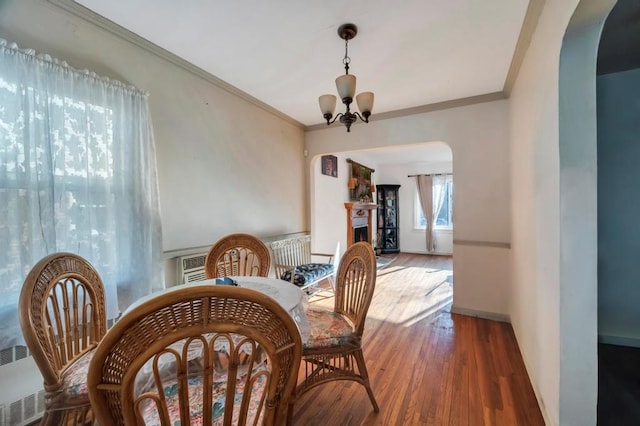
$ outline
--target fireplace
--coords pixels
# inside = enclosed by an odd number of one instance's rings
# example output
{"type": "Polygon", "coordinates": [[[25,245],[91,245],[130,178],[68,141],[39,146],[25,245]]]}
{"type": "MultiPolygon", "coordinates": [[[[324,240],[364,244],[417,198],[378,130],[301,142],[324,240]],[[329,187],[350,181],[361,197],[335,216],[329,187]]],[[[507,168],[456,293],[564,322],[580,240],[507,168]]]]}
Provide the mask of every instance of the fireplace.
{"type": "Polygon", "coordinates": [[[368,226],[362,226],[360,227],[354,227],[353,230],[353,242],[359,242],[363,241],[367,242],[368,240],[368,226]]]}
{"type": "Polygon", "coordinates": [[[363,241],[371,243],[372,241],[371,235],[372,227],[372,210],[377,210],[377,205],[374,203],[345,203],[345,207],[347,210],[347,248],[356,242],[363,241]]]}

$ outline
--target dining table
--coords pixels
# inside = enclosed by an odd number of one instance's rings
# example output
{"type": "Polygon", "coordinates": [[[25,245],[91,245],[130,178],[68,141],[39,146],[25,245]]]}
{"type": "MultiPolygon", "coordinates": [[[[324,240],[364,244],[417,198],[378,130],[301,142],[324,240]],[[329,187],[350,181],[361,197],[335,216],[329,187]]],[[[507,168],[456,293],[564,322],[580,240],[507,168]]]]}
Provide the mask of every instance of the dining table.
{"type": "MultiPolygon", "coordinates": [[[[307,295],[303,290],[287,281],[269,277],[249,276],[231,276],[175,285],[152,293],[139,299],[127,308],[122,314],[125,315],[144,303],[155,298],[170,294],[181,289],[205,286],[234,286],[251,289],[271,297],[292,317],[300,332],[302,343],[306,343],[310,335],[310,328],[306,313],[308,306],[307,295]]],[[[163,377],[162,381],[175,376],[177,369],[174,357],[162,356],[156,360],[150,359],[142,366],[136,375],[135,387],[134,391],[137,396],[155,387],[158,376],[163,377]],[[157,377],[153,368],[157,368],[157,377]],[[154,362],[158,364],[154,367],[154,362]]],[[[199,359],[203,356],[202,347],[198,345],[190,345],[187,351],[187,359],[196,366],[202,365],[199,359]]],[[[170,347],[179,353],[183,351],[185,340],[183,339],[173,343],[170,347]]],[[[221,343],[222,346],[216,346],[216,351],[226,352],[225,343],[221,343]]]]}
{"type": "Polygon", "coordinates": [[[284,310],[288,312],[295,322],[300,332],[303,345],[307,341],[310,335],[310,328],[306,313],[308,306],[308,299],[306,293],[298,287],[291,283],[280,279],[270,277],[250,276],[231,276],[227,277],[210,279],[171,286],[159,291],[154,292],[139,299],[127,308],[123,314],[125,314],[141,304],[156,297],[170,293],[186,287],[205,286],[233,285],[243,288],[248,288],[264,294],[275,300],[284,310]]]}

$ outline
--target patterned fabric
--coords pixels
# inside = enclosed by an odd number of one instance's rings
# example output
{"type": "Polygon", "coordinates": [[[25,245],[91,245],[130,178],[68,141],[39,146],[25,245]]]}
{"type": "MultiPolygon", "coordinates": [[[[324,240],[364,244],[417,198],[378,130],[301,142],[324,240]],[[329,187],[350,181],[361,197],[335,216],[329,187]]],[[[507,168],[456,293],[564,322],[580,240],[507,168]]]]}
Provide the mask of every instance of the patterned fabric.
{"type": "MultiPolygon", "coordinates": [[[[190,412],[190,425],[203,425],[203,375],[188,377],[188,393],[190,412]]],[[[226,375],[220,375],[216,374],[214,378],[212,399],[213,403],[212,414],[214,426],[223,425],[223,420],[227,380],[226,375]]],[[[247,414],[247,424],[253,424],[257,416],[258,420],[255,424],[261,424],[263,412],[260,408],[260,401],[265,391],[267,380],[266,375],[259,375],[253,384],[247,414]]],[[[171,425],[180,426],[180,401],[178,395],[179,388],[177,378],[163,383],[163,388],[167,404],[171,425]]],[[[150,426],[161,426],[160,418],[154,402],[150,399],[145,399],[140,406],[145,425],[150,426]]],[[[242,399],[248,375],[244,374],[237,379],[234,401],[233,412],[234,425],[238,421],[242,399]]],[[[256,373],[260,371],[269,371],[266,363],[261,363],[260,368],[254,369],[252,377],[256,378],[256,373]]]]}
{"type": "MultiPolygon", "coordinates": [[[[265,391],[267,376],[270,371],[266,354],[259,345],[256,349],[256,353],[252,355],[254,349],[251,343],[242,335],[232,333],[230,336],[238,354],[233,415],[236,423],[240,412],[240,408],[247,380],[254,380],[251,390],[247,414],[248,424],[252,424],[257,415],[261,421],[263,412],[260,408],[260,401],[265,391]]],[[[180,406],[177,362],[181,362],[173,355],[164,352],[158,359],[151,358],[137,373],[134,392],[134,396],[137,397],[147,392],[157,394],[159,388],[163,389],[172,426],[180,426],[180,406]],[[157,362],[159,369],[159,383],[153,372],[153,362],[157,362]]],[[[202,343],[199,339],[192,341],[188,348],[184,348],[185,340],[181,340],[172,344],[168,348],[186,357],[188,376],[188,400],[192,425],[202,425],[204,391],[203,384],[206,367],[202,343]]],[[[231,343],[223,334],[208,333],[203,335],[209,345],[213,344],[212,411],[213,425],[222,425],[223,420],[230,359],[231,343]]],[[[140,411],[147,425],[161,425],[160,418],[155,402],[148,398],[142,401],[140,411]]]]}
{"type": "MultiPolygon", "coordinates": [[[[225,381],[230,357],[229,353],[230,349],[229,341],[220,335],[216,337],[212,332],[203,335],[208,342],[215,338],[213,356],[214,376],[213,381],[225,381]]],[[[241,346],[238,358],[239,363],[238,368],[239,374],[245,374],[249,363],[253,362],[254,370],[263,368],[260,364],[267,360],[266,354],[261,347],[257,346],[257,351],[252,361],[252,348],[250,343],[246,342],[244,336],[237,334],[231,334],[234,347],[241,346]]],[[[137,373],[134,388],[134,394],[139,395],[147,391],[156,389],[156,379],[153,372],[154,358],[150,358],[137,373]]],[[[186,353],[188,370],[190,374],[199,373],[204,369],[203,350],[201,342],[193,341],[187,349],[186,353]]],[[[177,374],[176,357],[165,352],[157,360],[159,371],[160,380],[163,384],[176,378],[177,374]]],[[[167,349],[173,350],[180,354],[184,353],[185,340],[180,340],[168,346],[167,349]]]]}
{"type": "MultiPolygon", "coordinates": [[[[300,265],[295,268],[294,284],[298,286],[303,286],[307,284],[312,283],[322,278],[331,275],[335,267],[331,264],[311,263],[309,264],[300,265]]],[[[280,278],[291,283],[291,270],[287,270],[280,278]]]]}
{"type": "Polygon", "coordinates": [[[47,398],[51,407],[55,407],[66,408],[80,406],[89,404],[88,389],[86,381],[89,364],[95,352],[95,347],[85,353],[72,364],[62,373],[61,378],[62,385],[59,391],[55,393],[48,393],[47,398]]]}
{"type": "Polygon", "coordinates": [[[340,346],[349,342],[354,331],[354,326],[347,318],[342,315],[332,311],[309,308],[307,314],[311,335],[304,345],[305,349],[322,348],[327,348],[336,346],[340,346]]]}

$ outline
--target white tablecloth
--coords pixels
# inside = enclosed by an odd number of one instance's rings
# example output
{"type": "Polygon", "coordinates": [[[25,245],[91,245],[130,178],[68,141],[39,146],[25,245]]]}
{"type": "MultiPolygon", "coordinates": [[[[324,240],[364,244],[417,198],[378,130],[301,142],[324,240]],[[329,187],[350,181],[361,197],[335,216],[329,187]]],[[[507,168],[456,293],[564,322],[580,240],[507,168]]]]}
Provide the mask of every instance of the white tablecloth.
{"type": "MultiPolygon", "coordinates": [[[[238,283],[239,287],[249,288],[258,291],[271,297],[279,303],[292,317],[298,326],[303,343],[307,341],[310,335],[310,327],[307,319],[306,312],[308,305],[307,297],[304,291],[287,281],[272,278],[249,276],[232,276],[231,278],[238,283]]],[[[209,280],[215,283],[215,279],[209,280]]]]}
{"type": "MultiPolygon", "coordinates": [[[[269,296],[278,302],[292,317],[298,326],[303,343],[307,341],[310,334],[310,330],[307,318],[305,313],[308,306],[306,294],[301,289],[287,281],[273,278],[249,276],[231,276],[230,278],[237,282],[239,287],[248,288],[260,292],[269,296]]],[[[128,307],[124,313],[130,312],[134,308],[144,302],[160,295],[164,295],[182,288],[194,286],[199,286],[216,285],[216,278],[203,281],[177,285],[144,297],[138,300],[128,307]]]]}

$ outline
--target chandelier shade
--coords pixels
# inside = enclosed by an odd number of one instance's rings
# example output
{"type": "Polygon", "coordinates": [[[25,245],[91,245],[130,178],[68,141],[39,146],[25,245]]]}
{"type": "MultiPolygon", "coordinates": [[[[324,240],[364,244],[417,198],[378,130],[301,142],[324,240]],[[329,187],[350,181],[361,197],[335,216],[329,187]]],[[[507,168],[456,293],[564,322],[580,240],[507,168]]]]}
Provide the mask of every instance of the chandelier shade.
{"type": "Polygon", "coordinates": [[[353,75],[343,75],[335,79],[336,88],[341,99],[349,98],[353,99],[355,95],[356,87],[356,77],[353,75]]]}
{"type": "Polygon", "coordinates": [[[349,73],[349,65],[351,60],[348,54],[348,41],[356,36],[357,32],[357,28],[354,24],[348,23],[340,26],[338,30],[338,35],[345,40],[345,55],[343,59],[343,63],[345,67],[345,74],[338,77],[335,81],[337,92],[342,102],[346,107],[345,113],[338,113],[334,118],[334,114],[336,103],[336,98],[334,95],[326,94],[319,97],[319,103],[322,114],[328,125],[338,120],[347,127],[347,132],[350,132],[350,126],[359,119],[367,124],[373,108],[374,96],[373,92],[365,92],[361,93],[356,96],[356,76],[349,73]],[[354,95],[360,114],[357,111],[351,112],[350,107],[353,101],[354,95]]]}
{"type": "Polygon", "coordinates": [[[364,114],[370,114],[373,107],[374,97],[374,92],[362,92],[356,96],[356,102],[359,110],[364,114]]]}
{"type": "Polygon", "coordinates": [[[319,96],[319,102],[321,111],[323,115],[327,115],[332,116],[335,110],[336,102],[336,96],[328,94],[319,96]]]}

